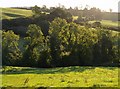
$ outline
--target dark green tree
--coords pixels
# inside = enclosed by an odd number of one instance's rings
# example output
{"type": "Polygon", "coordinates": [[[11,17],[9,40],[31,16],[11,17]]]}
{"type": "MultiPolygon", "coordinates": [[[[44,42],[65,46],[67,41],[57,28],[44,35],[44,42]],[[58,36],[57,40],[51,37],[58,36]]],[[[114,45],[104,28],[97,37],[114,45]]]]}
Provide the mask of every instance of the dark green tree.
{"type": "Polygon", "coordinates": [[[49,17],[51,21],[58,17],[64,19],[66,19],[68,22],[72,21],[72,15],[68,12],[64,12],[66,11],[61,8],[57,8],[55,9],[50,13],[49,17]]]}
{"type": "Polygon", "coordinates": [[[34,13],[33,17],[39,17],[40,15],[41,14],[42,14],[40,7],[39,8],[36,4],[33,8],[32,6],[32,12],[34,13]]]}
{"type": "Polygon", "coordinates": [[[50,38],[50,42],[51,56],[52,57],[51,64],[54,66],[60,66],[62,57],[61,55],[62,51],[62,39],[61,38],[62,34],[61,34],[64,28],[67,24],[66,20],[63,20],[59,18],[55,18],[57,19],[54,19],[54,22],[53,20],[50,26],[49,34],[50,38]]]}
{"type": "Polygon", "coordinates": [[[25,49],[23,57],[23,64],[26,66],[35,66],[36,62],[39,60],[40,52],[39,51],[43,50],[42,47],[44,44],[44,37],[40,27],[34,24],[30,24],[32,25],[29,25],[27,33],[28,36],[25,38],[25,49]]]}

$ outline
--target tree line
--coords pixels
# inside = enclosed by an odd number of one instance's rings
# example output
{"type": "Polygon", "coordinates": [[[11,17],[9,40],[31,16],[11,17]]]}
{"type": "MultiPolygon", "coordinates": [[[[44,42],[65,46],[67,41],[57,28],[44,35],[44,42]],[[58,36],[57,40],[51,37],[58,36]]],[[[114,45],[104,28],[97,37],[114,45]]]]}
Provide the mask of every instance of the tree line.
{"type": "MultiPolygon", "coordinates": [[[[85,8],[82,10],[80,10],[76,7],[75,9],[71,8],[65,9],[67,8],[60,7],[54,8],[56,7],[52,7],[49,9],[45,6],[41,8],[42,7],[35,6],[31,8],[32,12],[33,12],[33,16],[32,17],[24,18],[18,18],[9,20],[7,19],[2,20],[2,28],[7,31],[8,29],[13,30],[16,34],[20,34],[19,35],[24,37],[25,36],[26,36],[27,27],[31,24],[35,24],[41,27],[41,29],[45,35],[48,35],[49,26],[52,21],[57,17],[64,19],[68,22],[74,22],[81,25],[89,27],[100,27],[102,26],[100,22],[99,21],[100,19],[101,21],[103,17],[109,19],[109,17],[110,15],[110,19],[117,16],[113,15],[115,16],[113,16],[106,12],[106,15],[103,16],[103,12],[101,12],[101,10],[97,8],[92,8],[88,10],[89,9],[85,8]],[[90,24],[89,25],[89,21],[93,21],[91,20],[95,20],[97,21],[97,25],[96,23],[90,24]],[[78,16],[79,17],[75,20],[74,21],[74,16],[78,16]],[[107,16],[108,14],[109,16],[107,16]]],[[[118,30],[118,27],[103,27],[106,29],[114,30],[118,30]]]]}
{"type": "Polygon", "coordinates": [[[87,65],[96,66],[101,66],[99,65],[105,66],[103,65],[110,66],[118,66],[119,56],[118,42],[120,42],[119,33],[120,32],[116,33],[118,35],[113,35],[113,32],[108,30],[104,30],[101,28],[96,28],[96,29],[85,27],[80,26],[80,25],[73,22],[68,22],[66,19],[62,18],[55,18],[54,20],[49,23],[49,28],[48,33],[49,34],[45,35],[40,25],[34,24],[30,24],[27,29],[28,29],[26,33],[27,35],[23,38],[16,34],[12,31],[3,31],[2,38],[2,61],[3,65],[21,66],[38,67],[51,67],[70,66],[89,66],[87,65]]]}

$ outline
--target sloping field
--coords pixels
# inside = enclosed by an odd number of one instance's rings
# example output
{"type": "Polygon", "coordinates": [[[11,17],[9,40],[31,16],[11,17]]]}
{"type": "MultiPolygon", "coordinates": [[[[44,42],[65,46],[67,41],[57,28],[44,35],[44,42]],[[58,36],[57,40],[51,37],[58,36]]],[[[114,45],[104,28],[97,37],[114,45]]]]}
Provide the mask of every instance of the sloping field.
{"type": "MultiPolygon", "coordinates": [[[[103,26],[110,27],[118,27],[118,25],[120,22],[116,21],[112,22],[114,21],[107,20],[103,20],[101,21],[100,21],[103,26]]],[[[89,23],[93,23],[97,21],[89,21],[89,23]]]]}
{"type": "Polygon", "coordinates": [[[2,19],[13,19],[21,17],[28,17],[33,15],[31,14],[33,14],[31,10],[20,9],[8,8],[0,8],[0,9],[2,12],[2,19]]]}
{"type": "Polygon", "coordinates": [[[36,87],[70,87],[118,87],[118,68],[116,67],[83,67],[75,66],[73,67],[69,67],[51,68],[38,68],[20,67],[6,67],[2,70],[1,71],[3,72],[2,79],[2,87],[36,87]]]}

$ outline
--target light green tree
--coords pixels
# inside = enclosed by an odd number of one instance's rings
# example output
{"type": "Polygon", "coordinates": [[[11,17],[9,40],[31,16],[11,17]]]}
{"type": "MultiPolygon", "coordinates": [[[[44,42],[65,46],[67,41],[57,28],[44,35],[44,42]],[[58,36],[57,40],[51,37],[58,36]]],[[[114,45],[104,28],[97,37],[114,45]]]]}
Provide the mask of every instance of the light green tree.
{"type": "Polygon", "coordinates": [[[18,46],[19,36],[13,33],[15,32],[11,31],[6,31],[8,32],[3,31],[2,34],[2,57],[3,65],[9,65],[20,64],[15,62],[21,61],[20,60],[22,56],[22,54],[18,46]]]}

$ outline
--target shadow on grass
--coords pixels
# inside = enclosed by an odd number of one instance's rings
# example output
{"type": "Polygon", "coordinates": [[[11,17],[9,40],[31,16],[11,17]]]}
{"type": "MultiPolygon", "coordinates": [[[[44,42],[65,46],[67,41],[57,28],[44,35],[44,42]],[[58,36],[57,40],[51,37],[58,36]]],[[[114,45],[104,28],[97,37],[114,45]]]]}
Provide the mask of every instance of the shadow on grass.
{"type": "MultiPolygon", "coordinates": [[[[60,73],[75,72],[83,72],[87,70],[90,71],[88,70],[92,70],[96,68],[98,67],[96,67],[86,66],[72,66],[68,67],[64,67],[52,68],[39,68],[25,67],[16,67],[18,68],[14,67],[9,68],[9,70],[5,69],[5,70],[1,72],[4,74],[56,74],[60,73]]],[[[110,70],[114,70],[118,67],[99,67],[97,68],[100,68],[110,70]]]]}
{"type": "Polygon", "coordinates": [[[10,17],[16,17],[14,18],[20,17],[24,17],[21,15],[8,13],[2,13],[10,17]]]}
{"type": "Polygon", "coordinates": [[[74,66],[70,66],[72,67],[67,67],[53,68],[23,68],[19,69],[12,67],[14,68],[8,71],[2,73],[5,74],[52,74],[61,73],[74,72],[82,72],[86,70],[87,70],[91,69],[89,70],[96,68],[94,67],[84,67],[74,66]]]}

